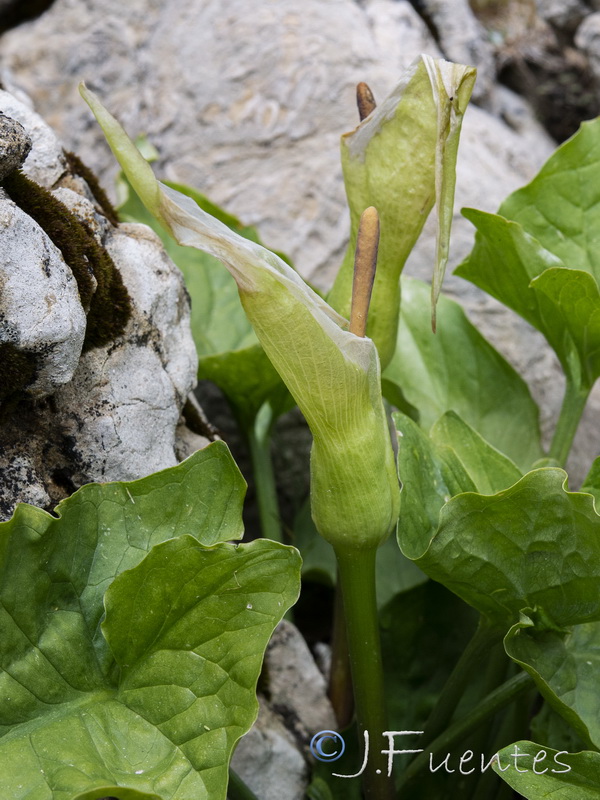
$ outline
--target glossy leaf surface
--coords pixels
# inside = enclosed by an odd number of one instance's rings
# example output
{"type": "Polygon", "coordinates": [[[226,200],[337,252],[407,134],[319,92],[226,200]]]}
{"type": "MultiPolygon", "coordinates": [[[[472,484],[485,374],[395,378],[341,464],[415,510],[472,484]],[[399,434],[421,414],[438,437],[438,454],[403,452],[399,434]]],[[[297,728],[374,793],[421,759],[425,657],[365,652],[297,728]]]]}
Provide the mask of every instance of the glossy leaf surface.
{"type": "Polygon", "coordinates": [[[565,754],[528,741],[520,741],[499,751],[501,770],[496,762],[492,767],[507,783],[528,800],[540,800],[545,797],[554,800],[596,800],[600,792],[600,753],[584,751],[579,753],[565,754]],[[518,754],[524,754],[524,758],[518,755],[515,761],[515,746],[518,754]],[[518,763],[519,772],[516,767],[518,763]]]}
{"type": "Polygon", "coordinates": [[[505,649],[509,656],[523,667],[532,676],[545,699],[570,724],[589,747],[600,746],[600,698],[598,694],[598,677],[600,665],[600,623],[596,622],[576,626],[570,631],[559,631],[544,629],[543,625],[534,625],[535,613],[531,612],[529,616],[523,615],[522,620],[511,628],[505,640],[505,649]]]}
{"type": "Polygon", "coordinates": [[[542,456],[539,434],[538,409],[524,381],[468,320],[462,308],[449,298],[441,296],[438,303],[438,326],[435,335],[430,328],[430,289],[425,283],[409,278],[402,278],[402,302],[397,347],[393,359],[383,373],[383,390],[390,402],[397,404],[390,386],[402,391],[404,399],[418,411],[418,422],[426,432],[446,411],[454,411],[488,442],[510,458],[525,472],[542,456]]]}

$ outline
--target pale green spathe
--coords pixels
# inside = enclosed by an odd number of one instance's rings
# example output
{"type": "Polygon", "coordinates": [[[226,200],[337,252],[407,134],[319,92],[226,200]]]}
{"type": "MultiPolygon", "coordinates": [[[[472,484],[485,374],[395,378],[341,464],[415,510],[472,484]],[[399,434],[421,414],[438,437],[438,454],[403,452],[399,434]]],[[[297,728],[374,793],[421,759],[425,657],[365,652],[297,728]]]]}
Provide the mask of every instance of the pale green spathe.
{"type": "Polygon", "coordinates": [[[453,209],[456,161],[461,124],[475,80],[476,69],[423,55],[409,67],[392,93],[353,131],[342,136],[341,153],[344,177],[351,218],[351,240],[338,276],[328,299],[332,306],[348,317],[350,311],[353,262],[360,213],[371,204],[379,211],[381,229],[378,262],[367,331],[377,344],[382,365],[386,366],[394,353],[400,298],[399,276],[434,203],[438,212],[437,253],[432,282],[432,300],[435,308],[448,257],[448,245],[453,209]]]}
{"type": "Polygon", "coordinates": [[[263,347],[306,418],[314,437],[311,459],[311,492],[312,514],[319,532],[335,546],[374,547],[395,527],[399,509],[399,491],[390,439],[381,398],[379,362],[374,344],[343,329],[347,322],[313,292],[285,262],[264,248],[239,236],[200,208],[190,198],[156,181],[151,169],[116,120],[103,107],[94,94],[82,86],[81,91],[101,125],[116,156],[131,183],[149,209],[164,224],[180,244],[196,247],[220,259],[235,278],[244,308],[263,347]]]}

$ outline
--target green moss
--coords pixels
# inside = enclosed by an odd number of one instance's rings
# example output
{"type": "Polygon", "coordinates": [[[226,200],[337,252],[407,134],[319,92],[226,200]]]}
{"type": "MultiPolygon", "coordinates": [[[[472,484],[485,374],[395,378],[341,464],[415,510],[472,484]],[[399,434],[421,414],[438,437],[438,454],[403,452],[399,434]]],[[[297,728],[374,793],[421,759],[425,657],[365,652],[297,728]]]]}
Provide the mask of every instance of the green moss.
{"type": "Polygon", "coordinates": [[[90,168],[85,165],[77,155],[69,151],[63,150],[70,171],[74,174],[84,179],[91,191],[93,196],[103,212],[105,216],[115,227],[119,222],[117,213],[100,184],[97,177],[90,168]]]}
{"type": "Polygon", "coordinates": [[[17,170],[5,178],[2,185],[11,199],[43,229],[62,254],[65,261],[71,269],[76,280],[82,304],[87,313],[87,325],[83,351],[107,344],[123,333],[131,314],[131,302],[121,276],[106,249],[99,245],[88,226],[77,219],[64,204],[59,201],[48,191],[26,177],[21,171],[17,170]],[[94,292],[94,277],[98,285],[94,292]]]}
{"type": "Polygon", "coordinates": [[[23,352],[9,342],[1,342],[0,347],[0,402],[20,391],[34,380],[36,368],[36,357],[34,353],[23,352]]]}

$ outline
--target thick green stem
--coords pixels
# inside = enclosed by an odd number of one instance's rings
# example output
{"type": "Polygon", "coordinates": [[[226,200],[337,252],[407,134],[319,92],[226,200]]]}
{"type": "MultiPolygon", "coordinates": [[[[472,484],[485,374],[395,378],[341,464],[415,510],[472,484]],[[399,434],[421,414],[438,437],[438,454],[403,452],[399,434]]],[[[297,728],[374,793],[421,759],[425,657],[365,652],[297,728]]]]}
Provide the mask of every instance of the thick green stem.
{"type": "Polygon", "coordinates": [[[339,577],[336,582],[331,649],[331,669],[329,682],[328,693],[336,718],[339,729],[343,730],[349,726],[352,720],[354,708],[350,661],[349,656],[346,623],[343,606],[342,593],[339,577]]]}
{"type": "Polygon", "coordinates": [[[264,406],[253,425],[248,425],[246,431],[251,457],[260,519],[263,537],[280,543],[283,539],[276,487],[270,448],[270,442],[271,418],[265,419],[262,414],[264,406]]]}
{"type": "Polygon", "coordinates": [[[405,786],[440,753],[446,753],[471,732],[475,730],[491,716],[499,711],[532,686],[532,679],[526,672],[520,672],[482,700],[473,710],[462,719],[457,721],[450,726],[433,741],[411,762],[401,777],[398,785],[398,789],[405,786]]]}
{"type": "Polygon", "coordinates": [[[230,766],[229,771],[229,780],[227,794],[228,800],[259,800],[253,792],[234,770],[230,766]]]}
{"type": "Polygon", "coordinates": [[[394,800],[393,781],[387,774],[388,763],[387,756],[383,754],[382,735],[387,729],[385,701],[375,582],[376,548],[346,552],[336,551],[346,624],[357,722],[361,741],[365,741],[364,731],[368,731],[370,745],[368,762],[362,776],[364,793],[367,800],[394,800]]]}
{"type": "Polygon", "coordinates": [[[564,465],[566,461],[589,395],[589,389],[578,389],[574,386],[572,381],[567,380],[563,402],[549,452],[549,456],[564,465]]]}
{"type": "Polygon", "coordinates": [[[490,626],[484,619],[480,618],[479,625],[449,677],[435,706],[427,722],[421,741],[426,744],[434,740],[448,725],[473,673],[481,668],[481,662],[489,653],[491,647],[498,642],[503,632],[490,626]]]}

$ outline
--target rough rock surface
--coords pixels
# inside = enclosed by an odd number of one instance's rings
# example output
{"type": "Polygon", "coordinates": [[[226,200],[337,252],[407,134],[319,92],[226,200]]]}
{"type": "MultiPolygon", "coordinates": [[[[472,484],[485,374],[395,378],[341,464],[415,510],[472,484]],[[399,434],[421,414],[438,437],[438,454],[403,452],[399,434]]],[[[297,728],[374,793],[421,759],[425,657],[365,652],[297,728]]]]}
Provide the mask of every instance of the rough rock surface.
{"type": "Polygon", "coordinates": [[[13,171],[21,166],[31,149],[31,140],[21,124],[0,112],[0,180],[13,171]]]}
{"type": "MultiPolygon", "coordinates": [[[[130,296],[131,313],[124,330],[105,344],[82,351],[87,320],[73,272],[41,226],[0,190],[0,346],[10,349],[9,356],[34,359],[33,375],[20,392],[9,396],[3,406],[0,442],[0,516],[7,517],[18,500],[49,507],[84,483],[96,480],[131,480],[172,465],[195,447],[207,443],[180,426],[181,410],[196,380],[197,359],[189,325],[189,301],[180,273],[166,255],[158,238],[143,225],[113,226],[102,213],[84,179],[70,174],[60,142],[46,123],[27,104],[3,91],[0,95],[0,107],[21,123],[34,145],[23,167],[25,174],[44,187],[84,224],[113,260],[130,296]],[[177,443],[178,429],[184,442],[177,443]]],[[[10,146],[2,163],[12,162],[13,153],[10,146]]]]}
{"type": "Polygon", "coordinates": [[[27,353],[36,355],[36,379],[28,385],[28,392],[35,397],[48,395],[72,378],[81,354],[86,325],[86,319],[74,277],[63,261],[62,255],[41,228],[9,199],[0,195],[0,284],[2,291],[0,325],[0,341],[27,353]]]}
{"type": "Polygon", "coordinates": [[[575,43],[588,57],[589,64],[597,82],[600,84],[600,10],[587,16],[578,28],[575,35],[575,43]]]}
{"type": "Polygon", "coordinates": [[[563,29],[570,30],[574,29],[589,12],[589,6],[582,0],[536,0],[536,7],[541,17],[559,29],[563,29]]]}
{"type": "Polygon", "coordinates": [[[325,679],[316,665],[303,637],[291,623],[283,620],[276,630],[267,649],[263,671],[268,701],[261,697],[258,720],[250,733],[241,740],[233,756],[232,765],[261,800],[300,800],[304,799],[308,775],[307,763],[298,750],[307,758],[311,737],[318,731],[336,729],[335,718],[327,696],[325,679]],[[281,781],[281,773],[286,775],[285,783],[281,781]]]}
{"type": "Polygon", "coordinates": [[[488,100],[493,89],[493,83],[495,78],[494,53],[486,31],[474,15],[468,0],[420,0],[420,7],[424,15],[435,30],[444,57],[455,62],[476,65],[478,70],[477,82],[473,92],[473,99],[478,102],[484,102],[488,100]]]}

